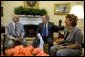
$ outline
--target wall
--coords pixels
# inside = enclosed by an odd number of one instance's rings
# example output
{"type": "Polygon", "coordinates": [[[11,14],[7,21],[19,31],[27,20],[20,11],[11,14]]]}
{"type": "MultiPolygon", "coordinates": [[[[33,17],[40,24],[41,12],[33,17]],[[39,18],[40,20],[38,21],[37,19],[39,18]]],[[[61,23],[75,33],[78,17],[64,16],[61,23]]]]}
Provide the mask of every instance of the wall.
{"type": "Polygon", "coordinates": [[[12,19],[11,19],[14,13],[14,8],[18,6],[23,6],[23,1],[3,1],[3,9],[4,13],[3,11],[4,16],[1,18],[1,25],[6,25],[10,22],[11,22],[12,19]]]}
{"type": "MultiPolygon", "coordinates": [[[[58,24],[58,20],[61,19],[63,23],[64,26],[65,15],[54,15],[54,4],[57,3],[66,3],[70,2],[70,7],[74,6],[76,3],[83,4],[84,6],[84,2],[80,1],[39,1],[39,8],[45,8],[47,11],[50,18],[50,21],[54,22],[57,26],[58,24]]],[[[24,2],[22,1],[3,1],[3,7],[4,15],[5,16],[1,17],[1,25],[5,25],[5,26],[13,19],[11,19],[14,13],[14,7],[20,6],[24,6],[24,2]]],[[[84,19],[78,21],[79,23],[78,22],[78,26],[82,31],[84,35],[84,19]]]]}

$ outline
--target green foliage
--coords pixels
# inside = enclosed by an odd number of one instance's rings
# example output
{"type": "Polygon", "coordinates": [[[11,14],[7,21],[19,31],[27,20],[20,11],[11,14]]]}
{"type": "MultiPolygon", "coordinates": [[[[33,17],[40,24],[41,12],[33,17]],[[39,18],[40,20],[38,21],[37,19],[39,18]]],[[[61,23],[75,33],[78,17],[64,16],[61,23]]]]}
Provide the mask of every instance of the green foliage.
{"type": "Polygon", "coordinates": [[[14,10],[14,13],[20,15],[41,15],[41,16],[48,13],[47,12],[45,9],[41,9],[29,8],[25,8],[21,6],[19,6],[20,7],[16,7],[14,10]]]}

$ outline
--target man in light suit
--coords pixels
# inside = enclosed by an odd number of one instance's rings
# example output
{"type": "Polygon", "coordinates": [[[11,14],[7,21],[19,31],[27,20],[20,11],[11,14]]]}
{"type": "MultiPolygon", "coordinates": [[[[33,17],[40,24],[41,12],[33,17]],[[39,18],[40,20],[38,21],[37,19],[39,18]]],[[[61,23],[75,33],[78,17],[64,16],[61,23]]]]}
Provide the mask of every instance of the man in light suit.
{"type": "Polygon", "coordinates": [[[38,29],[38,33],[40,33],[43,39],[44,43],[47,43],[49,47],[48,48],[48,52],[50,52],[50,48],[53,44],[53,34],[55,26],[53,22],[49,22],[49,16],[47,15],[43,15],[42,18],[42,23],[39,24],[38,29]]]}
{"type": "Polygon", "coordinates": [[[26,46],[26,42],[27,43],[24,37],[25,33],[24,28],[22,24],[22,23],[19,22],[19,16],[18,15],[14,15],[13,19],[12,17],[13,22],[9,23],[5,30],[5,33],[7,37],[6,40],[5,44],[4,44],[6,48],[10,48],[16,45],[16,43],[19,43],[25,46],[26,46]]]}

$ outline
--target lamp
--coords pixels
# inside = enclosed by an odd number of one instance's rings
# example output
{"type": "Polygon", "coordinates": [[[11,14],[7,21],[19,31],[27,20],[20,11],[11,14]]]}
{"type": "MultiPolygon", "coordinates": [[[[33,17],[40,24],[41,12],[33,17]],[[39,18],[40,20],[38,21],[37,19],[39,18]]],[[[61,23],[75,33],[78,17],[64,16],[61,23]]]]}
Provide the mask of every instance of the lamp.
{"type": "Polygon", "coordinates": [[[84,33],[84,6],[79,4],[78,6],[78,4],[74,6],[71,8],[71,10],[69,14],[73,14],[77,16],[78,18],[79,19],[80,19],[78,22],[77,28],[78,26],[81,30],[83,35],[84,33]]]}
{"type": "Polygon", "coordinates": [[[70,13],[71,14],[73,14],[77,16],[79,20],[80,19],[84,19],[84,7],[81,5],[76,5],[72,7],[70,13]]]}

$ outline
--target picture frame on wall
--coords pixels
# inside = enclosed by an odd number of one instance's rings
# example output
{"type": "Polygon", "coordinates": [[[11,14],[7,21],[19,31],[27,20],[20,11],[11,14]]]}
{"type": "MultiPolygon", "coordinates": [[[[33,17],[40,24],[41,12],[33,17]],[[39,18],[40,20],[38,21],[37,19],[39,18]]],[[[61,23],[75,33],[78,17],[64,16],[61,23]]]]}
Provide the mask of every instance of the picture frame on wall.
{"type": "Polygon", "coordinates": [[[64,15],[69,13],[70,11],[70,3],[60,3],[58,4],[54,4],[54,15],[64,15]]]}
{"type": "Polygon", "coordinates": [[[24,1],[24,7],[27,8],[39,8],[39,1],[24,1]]]}

